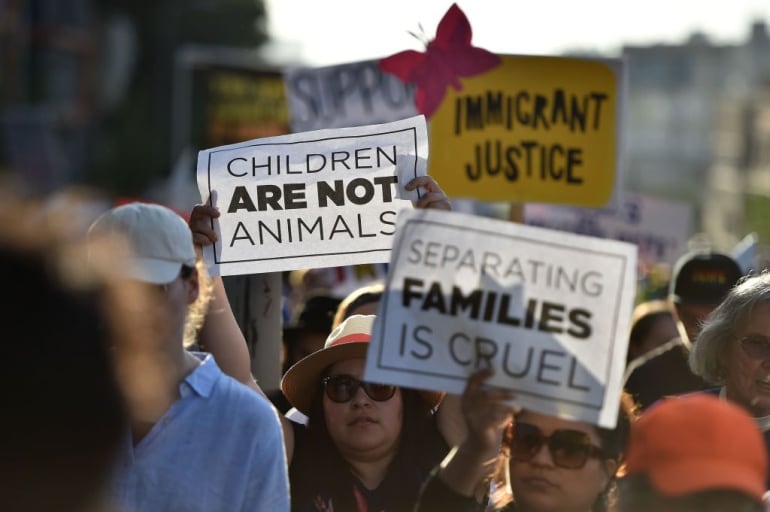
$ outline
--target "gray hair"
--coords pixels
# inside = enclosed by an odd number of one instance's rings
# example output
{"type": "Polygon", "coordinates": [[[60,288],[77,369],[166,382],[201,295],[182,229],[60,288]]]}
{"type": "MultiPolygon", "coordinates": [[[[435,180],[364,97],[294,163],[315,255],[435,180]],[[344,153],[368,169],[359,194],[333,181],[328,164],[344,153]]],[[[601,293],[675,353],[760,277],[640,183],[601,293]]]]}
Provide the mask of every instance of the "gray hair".
{"type": "Polygon", "coordinates": [[[722,384],[724,376],[722,371],[725,352],[736,336],[739,329],[744,323],[754,308],[759,304],[765,302],[770,302],[770,271],[764,269],[762,273],[745,277],[734,286],[722,302],[711,314],[706,321],[692,348],[689,358],[689,364],[693,373],[714,384],[722,384]]]}

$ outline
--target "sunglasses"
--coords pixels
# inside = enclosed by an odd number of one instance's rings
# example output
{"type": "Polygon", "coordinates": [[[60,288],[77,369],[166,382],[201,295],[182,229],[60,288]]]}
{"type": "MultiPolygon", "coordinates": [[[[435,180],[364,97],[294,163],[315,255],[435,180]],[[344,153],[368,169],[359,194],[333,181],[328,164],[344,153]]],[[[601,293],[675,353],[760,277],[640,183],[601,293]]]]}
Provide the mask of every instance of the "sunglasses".
{"type": "Polygon", "coordinates": [[[538,427],[529,423],[516,422],[509,428],[510,448],[510,455],[513,460],[524,462],[530,462],[541,449],[543,445],[547,446],[555,466],[567,469],[580,469],[585,465],[590,457],[603,458],[604,454],[601,448],[592,444],[590,438],[587,433],[578,430],[564,429],[556,430],[549,436],[544,436],[538,427]]]}
{"type": "Polygon", "coordinates": [[[741,347],[746,355],[753,359],[762,360],[770,358],[770,339],[762,336],[753,335],[755,336],[747,336],[741,339],[740,340],[741,347]]]}
{"type": "Polygon", "coordinates": [[[339,403],[344,403],[350,401],[358,391],[359,387],[363,389],[367,396],[374,401],[382,402],[391,399],[394,395],[397,387],[392,385],[378,384],[361,381],[349,375],[343,374],[324,377],[321,381],[325,387],[325,392],[327,397],[334,402],[339,403]]]}

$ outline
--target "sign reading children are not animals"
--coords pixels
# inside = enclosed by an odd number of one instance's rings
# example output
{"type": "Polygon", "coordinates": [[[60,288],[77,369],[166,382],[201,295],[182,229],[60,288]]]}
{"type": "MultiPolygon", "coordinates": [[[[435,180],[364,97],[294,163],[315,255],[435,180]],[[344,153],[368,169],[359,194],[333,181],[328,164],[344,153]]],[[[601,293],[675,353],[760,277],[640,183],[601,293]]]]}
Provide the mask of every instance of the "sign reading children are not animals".
{"type": "Polygon", "coordinates": [[[403,188],[409,181],[426,174],[428,152],[427,131],[423,115],[381,125],[308,132],[254,140],[201,151],[198,159],[197,178],[202,200],[219,208],[220,217],[212,221],[220,241],[205,249],[204,256],[213,275],[231,275],[370,263],[383,263],[389,261],[398,210],[412,207],[411,199],[418,199],[418,192],[408,192],[403,188]]]}
{"type": "Polygon", "coordinates": [[[399,214],[386,290],[374,328],[365,368],[365,380],[461,394],[469,375],[489,366],[495,371],[489,385],[514,390],[516,404],[527,409],[610,427],[616,423],[626,352],[628,327],[635,294],[636,247],[631,244],[576,235],[462,214],[430,210],[410,210],[399,214]]]}

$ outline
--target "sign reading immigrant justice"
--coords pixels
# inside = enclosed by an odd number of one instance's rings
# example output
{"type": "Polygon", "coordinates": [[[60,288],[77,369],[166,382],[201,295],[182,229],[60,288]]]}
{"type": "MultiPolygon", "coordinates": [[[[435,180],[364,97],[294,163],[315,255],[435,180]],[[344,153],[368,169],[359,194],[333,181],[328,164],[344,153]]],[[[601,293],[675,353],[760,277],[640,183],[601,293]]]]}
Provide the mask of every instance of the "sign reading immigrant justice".
{"type": "Polygon", "coordinates": [[[610,427],[616,423],[627,345],[627,333],[635,294],[636,248],[631,244],[582,236],[469,215],[435,210],[406,210],[399,213],[385,295],[379,307],[365,369],[365,380],[461,394],[469,375],[489,366],[496,372],[488,384],[512,390],[516,396],[515,403],[524,408],[610,427]]]}
{"type": "Polygon", "coordinates": [[[619,175],[623,69],[621,61],[570,58],[502,55],[500,64],[488,71],[474,77],[460,78],[461,91],[447,86],[446,95],[430,121],[430,144],[443,149],[432,154],[429,171],[450,197],[468,197],[492,201],[544,202],[596,207],[605,206],[619,187],[619,175]]]}
{"type": "Polygon", "coordinates": [[[427,132],[423,115],[396,122],[355,128],[315,131],[260,139],[199,151],[197,177],[202,200],[218,208],[221,215],[212,222],[220,240],[203,251],[212,275],[231,275],[370,263],[383,263],[389,260],[397,214],[400,209],[411,207],[419,192],[408,192],[403,187],[412,179],[426,174],[428,153],[427,132]]]}

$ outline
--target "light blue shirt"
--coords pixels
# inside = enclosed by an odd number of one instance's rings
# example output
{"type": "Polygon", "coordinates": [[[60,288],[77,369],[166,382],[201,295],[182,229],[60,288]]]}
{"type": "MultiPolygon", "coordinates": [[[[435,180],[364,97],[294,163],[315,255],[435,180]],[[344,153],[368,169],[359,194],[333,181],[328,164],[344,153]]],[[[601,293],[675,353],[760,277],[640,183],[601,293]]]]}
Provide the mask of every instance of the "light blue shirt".
{"type": "Polygon", "coordinates": [[[128,435],[123,447],[112,489],[113,497],[120,512],[204,511],[208,512],[267,511],[289,511],[289,490],[283,436],[277,413],[267,400],[223,373],[209,354],[195,353],[203,362],[180,385],[180,397],[135,447],[128,435]]]}

